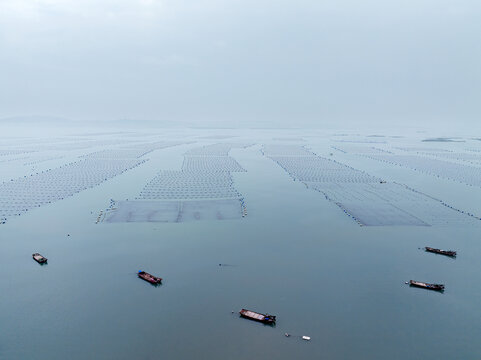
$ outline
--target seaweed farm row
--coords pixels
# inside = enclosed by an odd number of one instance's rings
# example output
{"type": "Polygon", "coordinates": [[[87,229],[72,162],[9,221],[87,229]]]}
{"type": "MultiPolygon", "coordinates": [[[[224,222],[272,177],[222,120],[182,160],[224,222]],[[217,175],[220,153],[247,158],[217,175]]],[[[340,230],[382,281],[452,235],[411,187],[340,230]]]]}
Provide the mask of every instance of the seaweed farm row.
{"type": "Polygon", "coordinates": [[[368,146],[351,146],[347,145],[349,146],[332,146],[330,147],[334,149],[344,153],[348,153],[367,154],[373,154],[388,153],[392,153],[392,152],[382,149],[376,147],[368,146]]]}
{"type": "Polygon", "coordinates": [[[232,175],[228,172],[213,173],[215,172],[185,171],[162,171],[145,186],[138,197],[138,199],[162,200],[179,199],[197,199],[204,198],[208,199],[217,198],[239,198],[241,196],[233,186],[232,175]]]}
{"type": "Polygon", "coordinates": [[[479,166],[481,165],[481,154],[471,153],[448,152],[421,152],[421,154],[441,158],[450,161],[460,161],[470,163],[474,165],[479,166]]]}
{"type": "Polygon", "coordinates": [[[218,156],[227,157],[232,148],[237,147],[245,147],[246,144],[235,145],[230,143],[217,143],[219,144],[214,144],[195,148],[190,150],[185,153],[185,156],[218,156]]]}
{"type": "Polygon", "coordinates": [[[86,159],[70,163],[59,167],[9,181],[0,184],[0,217],[5,221],[8,217],[13,216],[20,215],[34,208],[58,201],[87,189],[92,188],[145,162],[147,160],[125,159],[120,160],[104,159],[86,159]]]}
{"type": "Polygon", "coordinates": [[[149,153],[141,149],[137,150],[133,149],[117,149],[113,150],[109,149],[107,150],[103,150],[91,153],[81,156],[81,158],[96,159],[110,159],[139,158],[149,153]]]}
{"type": "Polygon", "coordinates": [[[174,146],[183,145],[192,143],[193,142],[183,141],[153,141],[155,142],[150,142],[138,144],[135,144],[125,145],[121,148],[124,149],[137,150],[144,155],[149,153],[155,150],[158,150],[174,146]]]}
{"type": "Polygon", "coordinates": [[[240,218],[246,215],[246,208],[241,194],[234,188],[231,172],[244,172],[245,170],[232,158],[228,154],[233,147],[245,147],[246,145],[221,143],[195,148],[185,153],[181,170],[177,171],[169,170],[163,170],[146,184],[134,201],[113,201],[109,210],[100,216],[97,221],[116,222],[181,222],[197,220],[215,220],[240,218]]]}
{"type": "MultiPolygon", "coordinates": [[[[5,222],[8,217],[20,215],[34,208],[58,201],[87,189],[92,188],[147,161],[141,157],[154,150],[182,144],[184,142],[175,142],[160,141],[133,145],[133,148],[107,149],[94,152],[80,157],[78,161],[71,162],[65,165],[7,181],[0,184],[0,221],[5,222]]],[[[55,157],[51,156],[36,156],[24,165],[33,165],[45,161],[62,158],[59,156],[55,157]]],[[[99,144],[111,143],[118,145],[119,141],[102,140],[93,142],[99,144]]],[[[121,145],[126,143],[122,140],[121,145]]]]}
{"type": "Polygon", "coordinates": [[[14,150],[6,149],[4,150],[0,150],[0,156],[18,155],[32,152],[34,151],[28,150],[14,150]]]}
{"type": "Polygon", "coordinates": [[[404,167],[434,176],[452,180],[472,186],[481,186],[481,167],[476,167],[468,165],[436,159],[414,155],[378,155],[370,154],[365,157],[393,165],[404,167]]]}
{"type": "Polygon", "coordinates": [[[415,152],[415,154],[394,154],[387,151],[375,151],[375,148],[369,147],[336,147],[332,146],[333,149],[346,153],[352,153],[382,162],[407,168],[437,177],[447,179],[468,185],[475,186],[481,186],[481,155],[474,153],[466,153],[438,148],[408,147],[397,147],[393,148],[407,152],[415,152]]]}
{"type": "Polygon", "coordinates": [[[361,225],[370,226],[397,225],[425,226],[453,224],[478,224],[480,219],[472,214],[456,209],[440,200],[398,183],[392,182],[386,182],[379,178],[336,161],[318,156],[299,146],[285,146],[281,149],[270,146],[264,146],[263,153],[279,165],[296,180],[301,181],[309,188],[322,193],[328,200],[333,202],[343,210],[343,212],[361,225]]]}

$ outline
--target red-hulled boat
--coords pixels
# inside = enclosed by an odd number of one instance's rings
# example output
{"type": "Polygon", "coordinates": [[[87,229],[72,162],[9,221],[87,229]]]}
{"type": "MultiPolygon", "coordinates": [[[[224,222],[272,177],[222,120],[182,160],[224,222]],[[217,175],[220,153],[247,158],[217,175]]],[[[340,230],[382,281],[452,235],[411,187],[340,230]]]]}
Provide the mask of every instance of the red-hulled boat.
{"type": "Polygon", "coordinates": [[[162,280],[162,278],[157,277],[150,274],[144,271],[139,271],[138,273],[138,277],[154,285],[156,285],[161,284],[162,280]]]}
{"type": "Polygon", "coordinates": [[[272,324],[276,322],[276,316],[267,314],[263,314],[252,311],[245,309],[243,309],[239,312],[242,317],[256,321],[262,322],[268,324],[272,324]]]}

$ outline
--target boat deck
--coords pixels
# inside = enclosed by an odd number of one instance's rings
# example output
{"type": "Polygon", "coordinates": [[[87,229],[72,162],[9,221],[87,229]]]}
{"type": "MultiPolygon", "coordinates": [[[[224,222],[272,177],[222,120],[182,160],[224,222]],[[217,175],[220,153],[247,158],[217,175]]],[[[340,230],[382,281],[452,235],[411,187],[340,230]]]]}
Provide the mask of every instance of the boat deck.
{"type": "Polygon", "coordinates": [[[248,317],[262,321],[265,319],[265,316],[254,312],[249,310],[243,312],[243,315],[248,317]]]}

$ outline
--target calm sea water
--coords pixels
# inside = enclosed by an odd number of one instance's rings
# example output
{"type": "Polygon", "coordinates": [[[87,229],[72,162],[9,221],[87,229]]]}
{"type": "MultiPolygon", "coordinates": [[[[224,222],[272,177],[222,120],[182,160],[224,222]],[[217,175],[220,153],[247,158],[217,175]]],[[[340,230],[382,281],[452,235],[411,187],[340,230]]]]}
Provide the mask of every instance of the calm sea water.
{"type": "MultiPolygon", "coordinates": [[[[259,152],[260,146],[234,150],[230,153],[248,172],[234,174],[235,186],[244,196],[249,216],[241,220],[181,223],[158,223],[94,224],[98,211],[107,207],[110,199],[133,198],[158,169],[180,169],[183,151],[197,145],[191,144],[157,151],[149,155],[149,162],[90,190],[10,220],[0,228],[0,246],[2,257],[0,264],[0,359],[294,359],[476,359],[481,357],[480,264],[481,254],[480,227],[361,227],[321,195],[292,180],[284,170],[259,152]],[[272,327],[239,318],[238,312],[242,307],[277,315],[277,325],[272,327]],[[404,282],[410,279],[446,283],[446,291],[442,294],[408,287],[404,282]],[[455,260],[422,252],[419,248],[427,245],[458,250],[455,260]],[[136,272],[141,269],[165,278],[162,287],[153,287],[137,278],[136,272]],[[48,266],[40,266],[32,260],[31,254],[38,251],[49,258],[48,266]],[[283,336],[286,332],[297,336],[308,335],[312,341],[283,336]]],[[[473,211],[481,212],[481,189],[443,180],[346,154],[336,153],[335,158],[357,168],[399,181],[473,211]]],[[[308,141],[321,156],[330,153],[329,142],[322,138],[308,141]]],[[[7,170],[10,163],[3,163],[2,168],[7,170]]]]}

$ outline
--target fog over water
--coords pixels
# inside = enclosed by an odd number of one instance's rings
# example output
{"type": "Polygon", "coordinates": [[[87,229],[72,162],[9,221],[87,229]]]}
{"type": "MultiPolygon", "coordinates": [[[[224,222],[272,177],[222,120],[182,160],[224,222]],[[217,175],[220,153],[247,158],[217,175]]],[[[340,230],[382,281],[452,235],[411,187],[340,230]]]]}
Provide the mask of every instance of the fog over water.
{"type": "Polygon", "coordinates": [[[481,4],[475,1],[295,1],[114,1],[0,0],[0,207],[0,359],[341,359],[480,359],[481,230],[481,46],[481,4]],[[274,327],[239,317],[242,308],[278,316],[274,327]],[[409,279],[446,286],[444,293],[410,286],[409,279]],[[141,269],[164,279],[156,287],[137,277],[141,269]],[[454,258],[423,251],[426,246],[458,252],[454,258]],[[31,258],[37,252],[49,259],[42,266],[31,258]]]}
{"type": "Polygon", "coordinates": [[[479,45],[481,4],[476,0],[446,1],[423,0],[389,1],[372,0],[360,2],[352,0],[330,1],[221,1],[217,0],[179,1],[164,0],[108,1],[4,0],[0,4],[0,117],[27,115],[44,115],[95,121],[126,119],[156,121],[160,123],[193,126],[229,126],[310,127],[327,126],[354,127],[416,125],[452,127],[456,124],[479,128],[481,81],[481,49],[479,45]]]}

